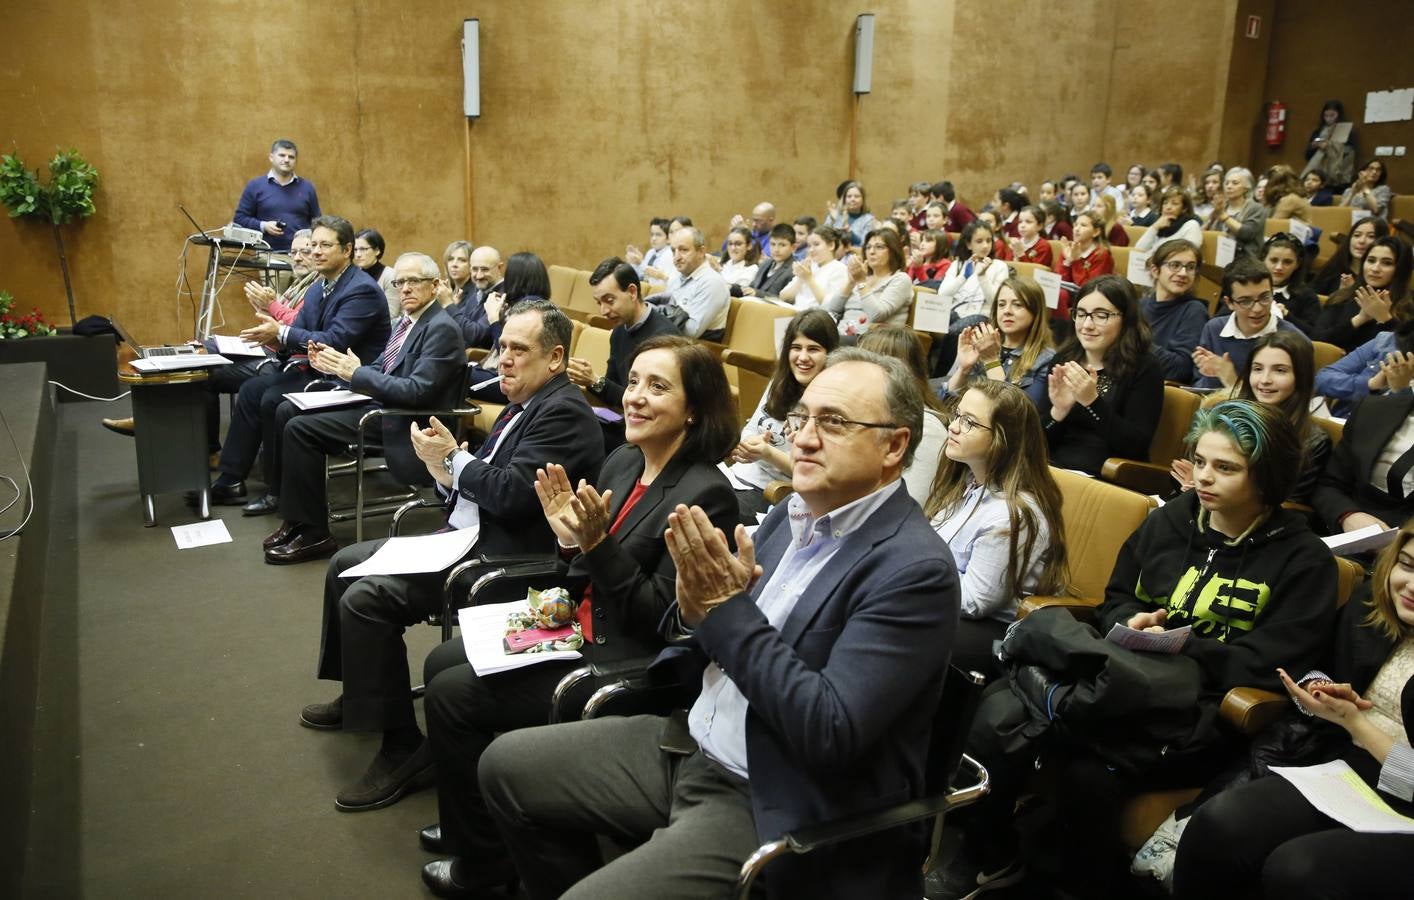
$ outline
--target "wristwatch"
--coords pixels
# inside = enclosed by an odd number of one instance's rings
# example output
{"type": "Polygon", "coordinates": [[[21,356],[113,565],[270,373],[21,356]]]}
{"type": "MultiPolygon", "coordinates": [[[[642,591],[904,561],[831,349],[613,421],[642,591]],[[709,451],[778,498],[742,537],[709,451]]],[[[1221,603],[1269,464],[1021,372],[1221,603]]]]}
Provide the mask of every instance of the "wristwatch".
{"type": "Polygon", "coordinates": [[[444,457],[443,462],[444,469],[449,476],[454,474],[453,458],[459,452],[459,448],[454,446],[444,457]]]}
{"type": "Polygon", "coordinates": [[[607,375],[600,377],[589,386],[589,391],[597,396],[602,396],[607,384],[607,375]]]}

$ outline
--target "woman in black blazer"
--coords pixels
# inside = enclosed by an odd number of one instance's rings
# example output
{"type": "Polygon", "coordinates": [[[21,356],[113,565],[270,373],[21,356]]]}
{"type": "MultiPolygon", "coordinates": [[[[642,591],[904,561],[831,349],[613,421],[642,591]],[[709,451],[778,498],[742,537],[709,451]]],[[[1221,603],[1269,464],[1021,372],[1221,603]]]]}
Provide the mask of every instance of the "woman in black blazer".
{"type": "Polygon", "coordinates": [[[627,443],[605,460],[596,488],[582,482],[574,491],[560,466],[551,464],[537,473],[537,492],[564,554],[573,556],[563,585],[578,602],[577,617],[584,629],[583,661],[544,663],[479,678],[469,666],[459,637],[432,651],[424,665],[426,725],[436,764],[440,823],[422,831],[423,847],[444,857],[423,867],[423,880],[440,896],[460,896],[511,880],[515,872],[483,802],[477,781],[478,760],[497,732],[547,723],[554,687],[567,672],[580,665],[651,656],[664,646],[656,628],[675,597],[675,568],[663,541],[668,515],[678,504],[701,506],[716,525],[730,535],[737,520],[736,494],[716,466],[737,441],[736,418],[722,364],[703,346],[685,338],[667,335],[644,342],[631,362],[623,400],[627,443]]]}
{"type": "MultiPolygon", "coordinates": [[[[1222,793],[1200,807],[1182,833],[1174,873],[1175,895],[1181,898],[1244,897],[1409,897],[1408,858],[1414,850],[1414,834],[1355,832],[1316,810],[1289,782],[1274,773],[1222,793]]],[[[1372,580],[1345,606],[1337,632],[1331,674],[1277,671],[1300,709],[1326,722],[1312,730],[1299,766],[1341,759],[1399,815],[1414,816],[1414,753],[1409,744],[1414,717],[1414,685],[1408,663],[1414,632],[1414,521],[1410,521],[1379,556],[1372,580]]]]}

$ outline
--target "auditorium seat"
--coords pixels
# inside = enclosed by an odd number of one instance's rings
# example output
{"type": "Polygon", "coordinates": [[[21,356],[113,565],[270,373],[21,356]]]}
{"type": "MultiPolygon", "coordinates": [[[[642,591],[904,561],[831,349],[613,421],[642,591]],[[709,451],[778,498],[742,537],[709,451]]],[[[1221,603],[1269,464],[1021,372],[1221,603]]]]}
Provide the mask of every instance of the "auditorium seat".
{"type": "Polygon", "coordinates": [[[1061,492],[1061,515],[1065,532],[1072,597],[1039,596],[1023,598],[1017,614],[1021,617],[1036,609],[1057,605],[1097,607],[1101,601],[1120,548],[1158,504],[1151,497],[1074,472],[1051,467],[1051,472],[1061,492]]]}
{"type": "Polygon", "coordinates": [[[1151,441],[1148,460],[1134,460],[1119,458],[1107,458],[1101,470],[1101,478],[1143,494],[1167,494],[1172,485],[1169,469],[1172,461],[1184,454],[1186,435],[1202,399],[1196,393],[1174,385],[1165,385],[1163,407],[1159,421],[1151,441]]]}
{"type": "Polygon", "coordinates": [[[1318,243],[1318,250],[1313,270],[1324,264],[1338,251],[1340,241],[1351,231],[1353,208],[1345,206],[1311,207],[1309,221],[1314,226],[1323,230],[1318,243]]]}
{"type": "Polygon", "coordinates": [[[551,292],[551,299],[562,308],[567,306],[571,295],[575,276],[577,270],[573,268],[559,265],[549,265],[548,270],[551,292]]]}
{"type": "MultiPolygon", "coordinates": [[[[1131,250],[1127,247],[1110,246],[1110,252],[1114,265],[1114,274],[1127,279],[1130,254],[1131,250]]],[[[1144,285],[1135,285],[1138,292],[1142,294],[1148,291],[1148,287],[1144,285]]]]}
{"type": "Polygon", "coordinates": [[[1139,226],[1130,225],[1122,227],[1128,238],[1132,247],[1143,235],[1148,230],[1148,226],[1139,226]]]}
{"type": "Polygon", "coordinates": [[[1291,219],[1287,218],[1278,219],[1274,218],[1270,218],[1265,221],[1264,228],[1264,235],[1268,237],[1280,233],[1290,233],[1291,219]]]}
{"type": "MultiPolygon", "coordinates": [[[[596,374],[604,374],[607,370],[610,348],[610,331],[605,329],[592,326],[585,326],[577,330],[573,356],[588,361],[596,374]]],[[[593,404],[598,405],[597,398],[585,391],[586,398],[593,404]]]]}
{"type": "Polygon", "coordinates": [[[722,358],[729,380],[734,382],[739,427],[744,427],[764,394],[774,373],[777,359],[759,356],[727,348],[723,353],[722,358]]]}
{"type": "Polygon", "coordinates": [[[1345,351],[1336,345],[1320,341],[1312,341],[1314,365],[1317,372],[1321,369],[1338,361],[1346,355],[1345,351]]]}
{"type": "Polygon", "coordinates": [[[590,271],[582,270],[575,270],[567,297],[557,297],[556,302],[570,319],[587,322],[590,317],[599,314],[599,308],[593,297],[593,288],[589,283],[590,271]]]}

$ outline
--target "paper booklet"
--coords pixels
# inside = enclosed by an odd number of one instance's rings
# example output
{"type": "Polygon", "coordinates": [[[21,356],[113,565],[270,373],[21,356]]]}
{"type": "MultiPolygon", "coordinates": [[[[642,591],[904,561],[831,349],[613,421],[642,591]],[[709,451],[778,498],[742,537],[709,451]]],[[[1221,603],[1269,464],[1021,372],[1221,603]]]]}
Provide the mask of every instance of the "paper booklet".
{"type": "Polygon", "coordinates": [[[344,389],[325,391],[293,392],[285,394],[285,398],[303,411],[333,408],[357,404],[371,401],[373,398],[367,395],[344,389]]]}

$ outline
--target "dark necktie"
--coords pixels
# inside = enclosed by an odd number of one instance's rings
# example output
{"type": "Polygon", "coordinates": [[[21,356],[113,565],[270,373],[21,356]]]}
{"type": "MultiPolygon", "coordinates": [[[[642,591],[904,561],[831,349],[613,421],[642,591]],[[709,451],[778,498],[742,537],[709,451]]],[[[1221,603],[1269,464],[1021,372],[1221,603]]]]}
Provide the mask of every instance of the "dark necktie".
{"type": "MultiPolygon", "coordinates": [[[[520,404],[513,403],[507,406],[494,424],[489,436],[477,451],[475,455],[480,460],[487,461],[498,440],[510,422],[524,407],[520,404]]],[[[455,482],[451,487],[446,502],[446,510],[449,516],[454,508],[460,492],[455,482]]]]}
{"type": "Polygon", "coordinates": [[[523,405],[516,403],[512,403],[506,407],[501,415],[495,423],[487,439],[475,455],[484,461],[489,457],[496,445],[499,438],[516,414],[522,411],[523,405]]]}
{"type": "Polygon", "coordinates": [[[1414,445],[1410,445],[1392,465],[1387,476],[1387,482],[1388,492],[1392,499],[1398,502],[1403,502],[1406,498],[1403,483],[1406,475],[1414,466],[1414,445]]]}
{"type": "Polygon", "coordinates": [[[378,361],[381,372],[388,373],[395,367],[400,352],[412,322],[410,316],[403,316],[378,361]]]}

